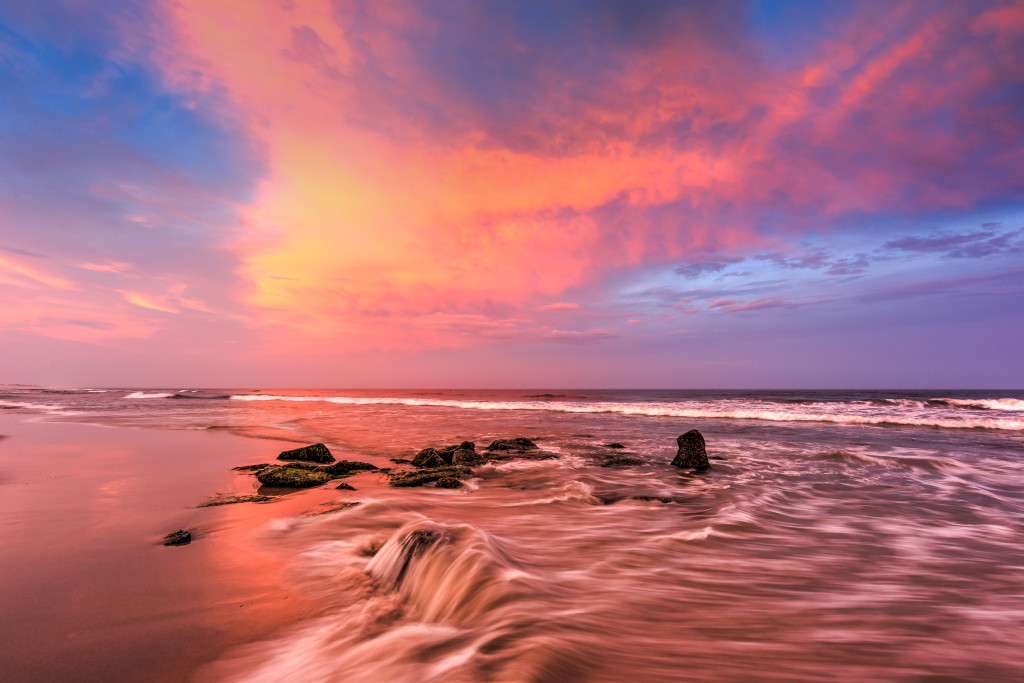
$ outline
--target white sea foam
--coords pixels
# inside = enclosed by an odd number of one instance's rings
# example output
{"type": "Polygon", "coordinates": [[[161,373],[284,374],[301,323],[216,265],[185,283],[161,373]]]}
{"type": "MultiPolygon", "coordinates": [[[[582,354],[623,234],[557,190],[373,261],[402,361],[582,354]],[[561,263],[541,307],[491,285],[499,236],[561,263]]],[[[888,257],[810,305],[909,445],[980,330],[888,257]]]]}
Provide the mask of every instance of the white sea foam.
{"type": "Polygon", "coordinates": [[[935,399],[954,406],[961,406],[969,408],[978,408],[990,410],[1007,411],[1011,411],[1015,412],[1024,411],[1024,400],[1010,398],[988,399],[968,399],[940,398],[942,399],[935,399]]]}
{"type": "MultiPolygon", "coordinates": [[[[729,400],[666,402],[583,402],[464,400],[432,398],[389,397],[313,396],[252,395],[231,395],[234,400],[263,401],[325,402],[343,405],[403,405],[413,407],[440,407],[488,411],[531,411],[598,414],[607,413],[637,416],[684,418],[745,419],[778,422],[820,422],[863,425],[900,425],[966,429],[1024,430],[1024,420],[1002,415],[981,415],[953,407],[929,407],[919,400],[906,404],[878,404],[865,401],[804,403],[789,405],[757,400],[729,400]]],[[[1024,403],[1016,399],[936,399],[952,405],[972,405],[990,404],[1005,412],[1019,410],[1011,406],[1024,403]]]]}
{"type": "Polygon", "coordinates": [[[126,399],[142,399],[165,398],[171,397],[173,393],[147,393],[139,391],[137,392],[133,392],[125,396],[126,399]]]}

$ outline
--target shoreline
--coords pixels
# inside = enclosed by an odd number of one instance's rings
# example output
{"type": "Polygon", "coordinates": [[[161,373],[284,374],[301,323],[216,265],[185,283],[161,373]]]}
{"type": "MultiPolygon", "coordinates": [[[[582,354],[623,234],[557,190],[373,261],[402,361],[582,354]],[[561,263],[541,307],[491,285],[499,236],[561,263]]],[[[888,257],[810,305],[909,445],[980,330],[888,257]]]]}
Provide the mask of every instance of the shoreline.
{"type": "Polygon", "coordinates": [[[41,421],[28,414],[0,414],[0,521],[5,531],[5,551],[0,566],[6,606],[0,615],[0,629],[7,635],[0,645],[7,680],[125,680],[176,681],[192,679],[233,650],[266,637],[317,613],[317,606],[282,580],[287,560],[259,544],[259,529],[272,519],[294,515],[316,507],[326,492],[299,492],[267,503],[196,507],[214,494],[252,493],[253,478],[232,472],[230,467],[258,460],[273,460],[287,443],[247,438],[221,430],[174,430],[41,421]],[[163,535],[180,528],[193,529],[193,542],[183,547],[163,547],[163,535]]]}

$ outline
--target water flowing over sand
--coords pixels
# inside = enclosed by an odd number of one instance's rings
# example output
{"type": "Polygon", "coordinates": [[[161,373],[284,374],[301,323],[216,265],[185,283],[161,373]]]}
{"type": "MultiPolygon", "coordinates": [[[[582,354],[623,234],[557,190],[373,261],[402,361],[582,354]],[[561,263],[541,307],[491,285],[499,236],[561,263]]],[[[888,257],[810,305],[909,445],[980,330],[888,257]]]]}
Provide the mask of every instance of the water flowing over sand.
{"type": "Polygon", "coordinates": [[[1004,681],[1024,677],[1024,545],[1024,429],[1021,392],[466,392],[246,391],[192,392],[196,400],[172,400],[181,390],[33,396],[0,393],[6,404],[55,405],[64,419],[185,429],[224,428],[252,437],[287,434],[299,442],[325,441],[338,457],[388,466],[424,447],[475,441],[480,451],[494,437],[528,436],[553,457],[545,460],[507,460],[478,466],[465,489],[390,488],[379,474],[363,473],[349,480],[357,490],[333,492],[339,503],[359,502],[326,514],[278,516],[260,527],[254,542],[287,563],[286,582],[318,603],[318,615],[229,654],[206,672],[213,679],[243,681],[437,681],[918,680],[930,677],[1004,681]],[[700,475],[670,467],[676,436],[693,427],[702,430],[713,458],[711,471],[700,475]]]}

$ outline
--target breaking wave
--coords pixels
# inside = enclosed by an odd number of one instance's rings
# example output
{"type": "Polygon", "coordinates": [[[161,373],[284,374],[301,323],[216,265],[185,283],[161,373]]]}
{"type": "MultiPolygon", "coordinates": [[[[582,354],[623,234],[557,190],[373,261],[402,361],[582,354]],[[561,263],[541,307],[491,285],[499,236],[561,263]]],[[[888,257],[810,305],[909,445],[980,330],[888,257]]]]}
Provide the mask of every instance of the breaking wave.
{"type": "Polygon", "coordinates": [[[576,413],[611,413],[631,416],[759,420],[775,422],[820,422],[861,425],[897,425],[962,429],[1024,430],[1024,420],[1012,415],[1016,411],[1024,411],[1024,401],[1010,398],[996,399],[933,399],[930,406],[927,401],[911,400],[806,402],[785,404],[747,399],[728,399],[708,401],[619,402],[511,401],[399,397],[297,396],[262,394],[233,394],[230,399],[243,401],[323,402],[344,405],[401,405],[413,407],[437,407],[487,411],[530,411],[576,413]],[[962,410],[981,407],[997,414],[978,415],[978,410],[962,410]]]}

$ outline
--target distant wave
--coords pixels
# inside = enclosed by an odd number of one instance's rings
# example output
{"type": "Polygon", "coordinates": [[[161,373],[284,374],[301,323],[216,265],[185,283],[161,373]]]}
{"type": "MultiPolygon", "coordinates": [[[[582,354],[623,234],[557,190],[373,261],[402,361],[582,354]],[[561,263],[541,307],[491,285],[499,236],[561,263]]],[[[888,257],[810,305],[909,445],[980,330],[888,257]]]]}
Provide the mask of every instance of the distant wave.
{"type": "MultiPolygon", "coordinates": [[[[975,413],[959,414],[955,407],[925,408],[922,401],[912,401],[913,405],[880,406],[863,401],[808,403],[797,404],[791,409],[784,409],[775,404],[747,400],[741,402],[736,400],[642,403],[531,401],[481,401],[400,397],[299,396],[238,394],[230,396],[232,400],[253,401],[323,402],[345,405],[402,405],[416,407],[440,407],[492,411],[536,411],[574,413],[609,413],[652,417],[742,419],[784,422],[821,422],[870,425],[901,425],[963,429],[1024,430],[1024,420],[1005,417],[983,417],[975,413]]],[[[990,399],[1004,405],[1017,399],[990,399]]]]}
{"type": "Polygon", "coordinates": [[[140,392],[133,392],[125,396],[126,399],[161,399],[165,398],[172,399],[227,399],[232,397],[228,395],[213,395],[209,396],[199,395],[192,393],[165,393],[163,392],[151,393],[140,392]]]}
{"type": "Polygon", "coordinates": [[[1008,411],[1017,412],[1024,411],[1024,400],[1011,398],[987,399],[967,399],[942,398],[933,400],[947,405],[989,410],[1008,411]]]}

